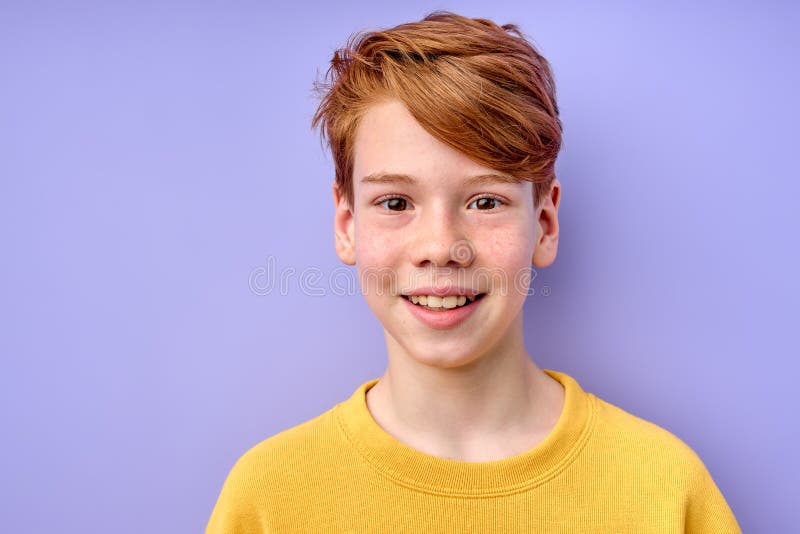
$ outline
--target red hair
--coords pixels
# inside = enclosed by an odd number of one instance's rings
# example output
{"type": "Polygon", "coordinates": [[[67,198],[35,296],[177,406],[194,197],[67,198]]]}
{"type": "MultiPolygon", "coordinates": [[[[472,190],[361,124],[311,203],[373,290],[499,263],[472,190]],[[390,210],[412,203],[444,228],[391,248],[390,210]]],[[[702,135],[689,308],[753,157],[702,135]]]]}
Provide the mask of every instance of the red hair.
{"type": "Polygon", "coordinates": [[[335,181],[349,204],[353,207],[353,146],[359,119],[371,105],[389,98],[400,99],[417,121],[429,134],[481,164],[533,183],[535,206],[539,206],[555,177],[554,165],[562,143],[562,128],[555,96],[555,84],[549,63],[526,39],[515,24],[498,25],[488,19],[464,17],[447,11],[434,11],[418,22],[405,23],[386,30],[351,34],[345,47],[335,51],[324,81],[314,81],[314,92],[322,98],[312,120],[312,129],[321,126],[320,138],[327,137],[335,165],[335,181]]]}

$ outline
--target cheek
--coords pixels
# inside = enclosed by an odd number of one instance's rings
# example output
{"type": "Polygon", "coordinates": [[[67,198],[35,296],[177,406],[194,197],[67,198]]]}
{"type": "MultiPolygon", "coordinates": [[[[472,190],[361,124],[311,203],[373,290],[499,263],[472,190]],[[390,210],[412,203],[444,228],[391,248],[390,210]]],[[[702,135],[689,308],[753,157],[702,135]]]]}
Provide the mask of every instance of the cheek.
{"type": "Polygon", "coordinates": [[[398,278],[399,258],[399,250],[396,240],[392,241],[390,233],[382,231],[370,231],[369,227],[357,225],[355,235],[355,251],[357,272],[362,290],[369,299],[373,296],[397,293],[400,282],[398,278]]]}
{"type": "Polygon", "coordinates": [[[533,234],[515,227],[493,232],[485,236],[479,249],[483,252],[480,264],[489,268],[492,290],[510,297],[524,300],[532,276],[533,234]]]}
{"type": "Polygon", "coordinates": [[[362,267],[378,267],[385,266],[391,263],[394,259],[393,255],[397,254],[397,246],[391,247],[392,239],[389,233],[382,231],[376,231],[368,225],[364,224],[358,225],[357,223],[355,230],[355,251],[357,264],[362,267]]]}
{"type": "Polygon", "coordinates": [[[490,264],[504,267],[508,269],[529,266],[531,262],[533,251],[533,233],[519,228],[506,228],[501,230],[495,230],[482,237],[483,246],[481,248],[485,252],[484,261],[490,264]]]}

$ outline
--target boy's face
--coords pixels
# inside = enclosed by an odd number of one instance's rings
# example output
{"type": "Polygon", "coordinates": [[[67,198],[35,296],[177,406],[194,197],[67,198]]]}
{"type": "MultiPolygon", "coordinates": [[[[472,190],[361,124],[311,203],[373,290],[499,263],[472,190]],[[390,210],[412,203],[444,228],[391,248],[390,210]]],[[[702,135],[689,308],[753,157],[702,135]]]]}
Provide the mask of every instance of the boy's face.
{"type": "Polygon", "coordinates": [[[555,259],[558,233],[557,210],[561,190],[557,181],[540,207],[536,210],[530,181],[469,182],[469,178],[489,174],[508,175],[480,165],[427,133],[398,99],[373,105],[361,119],[355,141],[353,178],[355,202],[351,209],[334,184],[336,248],[342,262],[356,265],[364,297],[390,337],[386,342],[402,349],[413,358],[442,367],[451,367],[470,362],[493,348],[521,342],[521,311],[530,285],[531,263],[544,268],[555,259]],[[462,310],[437,311],[420,309],[403,295],[416,294],[422,288],[461,288],[460,294],[485,294],[462,310]],[[403,174],[413,177],[414,183],[399,181],[364,181],[365,177],[379,173],[403,174]],[[443,320],[431,314],[449,314],[452,320],[443,320]]]}

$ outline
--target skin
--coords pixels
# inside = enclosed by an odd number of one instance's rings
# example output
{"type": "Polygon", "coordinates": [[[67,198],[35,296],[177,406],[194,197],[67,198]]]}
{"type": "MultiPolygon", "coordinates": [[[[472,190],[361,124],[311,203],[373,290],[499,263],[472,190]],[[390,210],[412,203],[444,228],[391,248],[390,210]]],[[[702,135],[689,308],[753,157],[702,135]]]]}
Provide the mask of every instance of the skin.
{"type": "Polygon", "coordinates": [[[399,100],[386,100],[372,106],[362,118],[354,141],[354,204],[350,207],[334,182],[336,255],[347,265],[356,265],[366,302],[384,327],[389,364],[383,376],[367,393],[367,407],[378,424],[398,440],[422,452],[439,457],[477,462],[503,459],[531,449],[550,434],[563,409],[564,388],[535,365],[524,347],[522,311],[530,281],[515,274],[552,264],[557,254],[560,184],[556,179],[541,205],[535,207],[531,182],[466,185],[464,179],[479,174],[500,172],[477,163],[427,133],[399,100]],[[398,292],[430,285],[444,286],[449,282],[488,293],[468,320],[448,330],[432,329],[415,318],[398,292]],[[362,177],[379,171],[409,174],[417,180],[415,185],[361,183],[362,177]],[[470,243],[472,254],[461,256],[452,252],[463,243],[470,243]],[[365,279],[368,272],[391,272],[391,277],[365,279]],[[501,202],[475,200],[495,195],[501,202]],[[475,277],[481,271],[495,276],[475,277]],[[498,281],[505,277],[505,289],[498,281]]]}

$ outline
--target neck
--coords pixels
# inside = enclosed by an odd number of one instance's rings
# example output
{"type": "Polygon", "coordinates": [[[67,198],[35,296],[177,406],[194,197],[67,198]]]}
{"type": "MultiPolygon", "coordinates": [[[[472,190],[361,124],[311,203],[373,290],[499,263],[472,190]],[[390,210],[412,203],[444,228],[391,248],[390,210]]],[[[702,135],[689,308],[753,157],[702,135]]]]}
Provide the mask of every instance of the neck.
{"type": "Polygon", "coordinates": [[[507,457],[531,448],[535,442],[544,438],[556,423],[563,405],[563,387],[537,367],[523,348],[521,318],[515,326],[519,335],[502,336],[507,341],[494,347],[475,360],[461,366],[444,368],[422,363],[406,352],[387,333],[387,347],[389,351],[389,366],[385,374],[367,393],[367,404],[377,423],[400,440],[417,449],[437,456],[486,459],[507,457]]]}

